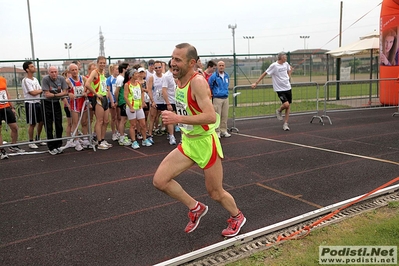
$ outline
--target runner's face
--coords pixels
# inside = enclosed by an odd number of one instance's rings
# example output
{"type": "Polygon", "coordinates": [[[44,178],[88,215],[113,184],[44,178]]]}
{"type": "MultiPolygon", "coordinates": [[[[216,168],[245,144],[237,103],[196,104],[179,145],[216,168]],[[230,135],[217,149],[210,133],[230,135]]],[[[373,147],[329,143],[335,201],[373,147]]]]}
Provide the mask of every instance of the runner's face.
{"type": "Polygon", "coordinates": [[[154,70],[154,64],[149,64],[148,69],[150,73],[151,71],[151,74],[154,70]]]}
{"type": "MultiPolygon", "coordinates": [[[[190,62],[188,62],[186,56],[187,52],[187,48],[178,49],[180,48],[175,48],[175,49],[172,54],[172,58],[171,65],[172,66],[171,70],[174,78],[180,79],[186,75],[189,71],[190,67],[190,62]]],[[[194,65],[192,65],[191,68],[192,69],[194,65]]],[[[195,60],[194,63],[195,65],[195,60]]]]}
{"type": "Polygon", "coordinates": [[[69,68],[69,72],[73,78],[77,78],[79,73],[78,67],[76,66],[72,66],[69,68]]]}
{"type": "Polygon", "coordinates": [[[114,67],[113,71],[113,75],[116,76],[120,73],[119,72],[118,67],[114,67]]]}
{"type": "Polygon", "coordinates": [[[99,70],[103,71],[105,69],[106,65],[106,60],[104,59],[102,59],[97,63],[99,70]]]}
{"type": "Polygon", "coordinates": [[[158,74],[162,73],[162,64],[160,63],[155,63],[154,66],[155,72],[158,74]]]}
{"type": "Polygon", "coordinates": [[[135,81],[139,79],[140,73],[139,72],[135,72],[132,77],[132,80],[135,81]]]}

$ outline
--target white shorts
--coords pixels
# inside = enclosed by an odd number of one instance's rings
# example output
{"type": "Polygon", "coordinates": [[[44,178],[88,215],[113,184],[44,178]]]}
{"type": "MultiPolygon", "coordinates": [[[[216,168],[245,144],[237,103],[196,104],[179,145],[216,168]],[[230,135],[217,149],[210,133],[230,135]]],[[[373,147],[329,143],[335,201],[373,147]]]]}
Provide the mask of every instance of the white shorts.
{"type": "Polygon", "coordinates": [[[145,119],[145,114],[143,110],[143,109],[134,110],[136,111],[134,113],[130,112],[130,109],[128,105],[126,105],[126,112],[128,119],[129,120],[138,119],[136,120],[145,119]]]}

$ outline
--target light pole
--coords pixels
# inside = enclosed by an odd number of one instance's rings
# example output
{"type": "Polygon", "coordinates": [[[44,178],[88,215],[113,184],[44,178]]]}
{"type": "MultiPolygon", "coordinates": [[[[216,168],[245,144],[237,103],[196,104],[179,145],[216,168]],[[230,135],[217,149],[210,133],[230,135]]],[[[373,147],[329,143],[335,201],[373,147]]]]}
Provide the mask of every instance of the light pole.
{"type": "Polygon", "coordinates": [[[309,36],[300,36],[300,38],[304,40],[304,64],[303,62],[304,70],[304,77],[306,74],[306,64],[305,66],[306,58],[305,52],[306,50],[306,39],[308,39],[311,37],[309,36]]]}
{"type": "Polygon", "coordinates": [[[30,32],[31,48],[32,56],[32,60],[35,60],[34,45],[33,38],[32,27],[31,20],[30,7],[29,0],[27,0],[28,15],[29,23],[30,32]]]}
{"type": "Polygon", "coordinates": [[[248,57],[250,60],[250,39],[254,39],[254,36],[243,36],[243,38],[248,40],[248,57]]]}
{"type": "Polygon", "coordinates": [[[237,25],[236,24],[232,25],[230,23],[228,26],[229,29],[232,29],[233,43],[233,62],[234,66],[233,64],[234,74],[234,85],[235,87],[237,82],[236,79],[236,61],[235,44],[235,30],[237,27],[237,25]]]}
{"type": "Polygon", "coordinates": [[[67,44],[69,43],[67,43],[63,43],[65,44],[65,49],[69,50],[68,51],[68,59],[70,59],[70,49],[72,49],[72,43],[67,44]]]}

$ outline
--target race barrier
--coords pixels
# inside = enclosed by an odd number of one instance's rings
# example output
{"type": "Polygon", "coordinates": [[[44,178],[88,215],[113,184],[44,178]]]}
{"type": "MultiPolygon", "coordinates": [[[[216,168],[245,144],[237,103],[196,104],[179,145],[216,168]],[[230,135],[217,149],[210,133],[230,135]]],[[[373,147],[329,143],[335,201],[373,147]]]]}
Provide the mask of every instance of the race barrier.
{"type": "MultiPolygon", "coordinates": [[[[230,98],[231,104],[231,114],[233,125],[229,130],[238,132],[238,128],[236,128],[235,123],[236,121],[252,119],[257,119],[275,117],[276,115],[276,109],[280,107],[281,102],[277,95],[273,90],[272,84],[260,84],[254,89],[249,85],[234,86],[233,91],[233,97],[230,98]]],[[[315,82],[311,82],[307,83],[291,83],[292,88],[293,98],[291,106],[290,116],[295,115],[312,114],[317,115],[319,112],[319,85],[315,82]]]]}
{"type": "MultiPolygon", "coordinates": [[[[349,111],[386,108],[392,108],[395,106],[381,103],[380,99],[380,85],[384,83],[384,87],[395,86],[397,82],[397,79],[389,78],[391,79],[373,79],[363,80],[333,81],[329,81],[324,84],[322,92],[320,93],[323,101],[323,111],[321,115],[312,118],[311,123],[314,118],[319,118],[321,123],[324,125],[324,118],[328,119],[329,123],[332,124],[331,118],[327,113],[343,111],[349,111]]],[[[390,97],[395,98],[398,96],[396,94],[392,89],[390,97]]]]}
{"type": "MultiPolygon", "coordinates": [[[[16,123],[18,127],[18,138],[16,144],[11,143],[11,130],[8,124],[8,121],[2,120],[2,132],[3,143],[0,143],[0,149],[6,149],[9,156],[29,154],[35,154],[47,152],[47,148],[45,149],[39,148],[38,150],[29,148],[29,144],[35,144],[38,146],[43,146],[51,141],[62,141],[64,145],[66,141],[73,139],[87,139],[90,143],[89,148],[95,150],[92,131],[92,125],[90,117],[91,108],[89,108],[90,104],[88,100],[85,101],[84,106],[88,111],[86,112],[80,112],[77,126],[73,132],[67,133],[71,128],[66,129],[71,126],[72,120],[67,118],[62,99],[67,97],[61,98],[57,101],[53,103],[48,101],[44,104],[45,98],[43,97],[34,99],[40,101],[43,123],[43,127],[40,134],[37,139],[37,124],[34,130],[33,141],[30,141],[29,134],[29,125],[26,120],[26,112],[25,101],[32,101],[32,99],[20,99],[22,98],[12,99],[0,100],[0,106],[6,102],[10,102],[15,109],[16,123]],[[88,134],[82,134],[80,130],[82,119],[84,115],[87,115],[88,127],[88,134]],[[25,151],[23,152],[8,153],[8,148],[16,145],[25,151]],[[55,121],[60,118],[63,129],[57,128],[57,125],[51,125],[46,123],[49,121],[55,121]],[[56,138],[56,130],[62,130],[62,138],[56,138]],[[51,131],[53,136],[49,138],[47,128],[51,131]],[[45,118],[46,114],[51,117],[45,118]],[[55,115],[59,111],[59,116],[55,115]]],[[[0,112],[5,112],[5,108],[0,110],[0,112]]],[[[34,117],[35,115],[34,109],[29,111],[34,113],[34,117]]]]}
{"type": "MultiPolygon", "coordinates": [[[[393,114],[394,116],[399,114],[399,105],[388,105],[380,102],[379,95],[379,86],[384,83],[386,87],[391,86],[395,86],[398,81],[398,79],[384,79],[353,80],[345,81],[328,81],[321,87],[317,82],[303,83],[292,83],[292,103],[290,109],[290,116],[313,114],[310,123],[317,119],[323,126],[326,119],[332,125],[332,120],[328,114],[333,112],[348,111],[382,108],[398,108],[398,111],[393,114]]],[[[242,86],[235,86],[230,101],[231,108],[232,126],[229,131],[240,131],[236,126],[236,121],[252,119],[259,119],[276,117],[276,109],[280,107],[281,102],[277,95],[273,90],[272,84],[266,84],[264,85],[259,85],[253,90],[250,85],[242,86]]],[[[397,98],[399,95],[389,95],[393,98],[397,98]]],[[[392,90],[393,94],[397,92],[392,90]]]]}

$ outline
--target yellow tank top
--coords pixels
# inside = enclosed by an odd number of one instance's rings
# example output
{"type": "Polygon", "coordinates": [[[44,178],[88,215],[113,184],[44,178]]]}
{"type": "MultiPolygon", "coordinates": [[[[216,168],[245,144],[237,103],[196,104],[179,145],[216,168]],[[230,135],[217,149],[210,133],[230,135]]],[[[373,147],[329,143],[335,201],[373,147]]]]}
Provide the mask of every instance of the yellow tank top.
{"type": "MultiPolygon", "coordinates": [[[[188,115],[190,116],[199,114],[203,112],[198,105],[198,103],[192,99],[191,94],[191,80],[199,73],[195,73],[184,87],[177,86],[176,91],[176,107],[178,115],[188,115]]],[[[178,125],[185,134],[192,135],[209,135],[214,132],[216,127],[219,123],[220,119],[217,113],[217,120],[215,124],[194,125],[180,124],[178,125]]],[[[211,101],[211,99],[208,100],[211,101]]]]}

